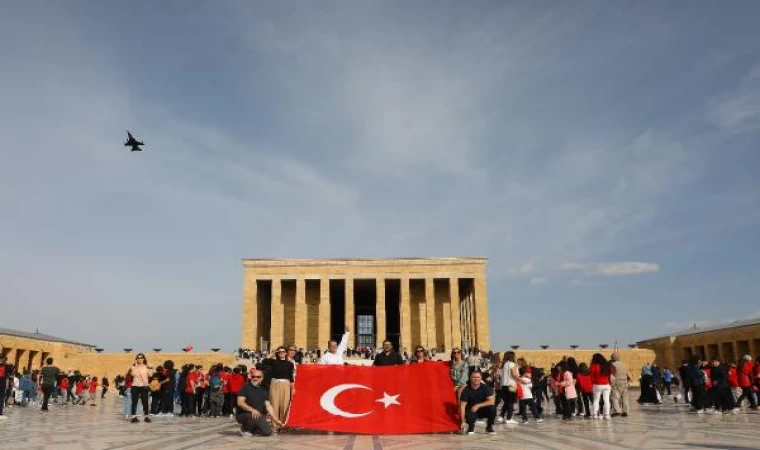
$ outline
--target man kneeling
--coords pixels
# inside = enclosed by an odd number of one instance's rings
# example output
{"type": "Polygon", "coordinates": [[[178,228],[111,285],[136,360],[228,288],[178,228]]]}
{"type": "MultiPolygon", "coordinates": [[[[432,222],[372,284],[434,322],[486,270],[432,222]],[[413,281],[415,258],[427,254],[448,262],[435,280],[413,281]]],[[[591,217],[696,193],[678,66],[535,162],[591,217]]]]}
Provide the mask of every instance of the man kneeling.
{"type": "Polygon", "coordinates": [[[261,385],[263,377],[263,372],[255,369],[251,374],[250,382],[240,389],[237,395],[237,401],[238,413],[236,418],[237,422],[241,424],[241,435],[248,436],[255,434],[259,434],[263,436],[270,436],[272,433],[272,425],[267,421],[266,416],[268,414],[270,418],[278,427],[284,426],[275,416],[271,405],[268,400],[268,392],[267,388],[261,385]]]}
{"type": "Polygon", "coordinates": [[[495,400],[494,391],[488,386],[482,382],[482,376],[480,372],[475,371],[471,373],[469,383],[465,386],[460,395],[460,414],[462,418],[462,430],[464,433],[464,424],[467,423],[467,434],[474,434],[474,425],[477,418],[487,418],[486,434],[495,434],[493,427],[496,415],[495,400]]]}

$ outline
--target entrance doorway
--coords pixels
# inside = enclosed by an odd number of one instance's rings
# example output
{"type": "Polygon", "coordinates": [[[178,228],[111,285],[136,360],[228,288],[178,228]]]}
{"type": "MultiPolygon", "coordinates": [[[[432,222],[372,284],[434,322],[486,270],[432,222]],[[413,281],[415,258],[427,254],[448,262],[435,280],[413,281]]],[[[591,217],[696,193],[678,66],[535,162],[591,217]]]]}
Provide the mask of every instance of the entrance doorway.
{"type": "Polygon", "coordinates": [[[356,339],[355,343],[356,347],[375,347],[375,341],[376,325],[375,321],[376,315],[376,281],[373,279],[366,280],[362,279],[358,279],[354,281],[354,298],[355,320],[354,328],[356,331],[356,339]]]}

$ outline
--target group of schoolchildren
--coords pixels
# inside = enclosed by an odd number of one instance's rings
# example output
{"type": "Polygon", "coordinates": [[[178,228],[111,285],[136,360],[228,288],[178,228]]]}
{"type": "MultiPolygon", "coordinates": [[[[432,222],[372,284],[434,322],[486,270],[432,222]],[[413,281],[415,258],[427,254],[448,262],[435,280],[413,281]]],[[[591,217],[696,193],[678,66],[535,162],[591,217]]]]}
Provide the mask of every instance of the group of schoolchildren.
{"type": "Polygon", "coordinates": [[[691,404],[691,411],[701,414],[709,411],[714,414],[733,414],[737,413],[745,400],[749,403],[750,410],[758,411],[758,396],[760,392],[760,357],[753,361],[752,355],[746,355],[738,362],[723,363],[717,357],[710,360],[703,360],[695,355],[688,362],[684,361],[679,369],[683,396],[685,401],[691,404]]]}
{"type": "MultiPolygon", "coordinates": [[[[202,365],[187,364],[176,370],[172,361],[168,360],[151,371],[148,387],[150,401],[149,414],[158,417],[170,417],[175,415],[175,405],[180,405],[180,417],[203,416],[216,417],[233,415],[237,391],[247,382],[248,368],[242,365],[233,368],[219,364],[214,365],[206,372],[202,365]]],[[[131,392],[134,380],[132,373],[128,372],[125,376],[120,376],[114,379],[120,394],[125,400],[124,408],[126,417],[130,416],[131,404],[135,400],[131,392]]]]}
{"type": "MultiPolygon", "coordinates": [[[[57,382],[52,402],[61,406],[76,405],[87,405],[95,406],[97,388],[101,384],[96,376],[81,375],[78,371],[72,371],[68,374],[63,373],[57,377],[57,382]]],[[[39,381],[39,370],[30,371],[24,371],[23,375],[14,374],[13,384],[9,384],[6,400],[8,406],[19,406],[24,407],[39,404],[42,396],[42,387],[39,381]]],[[[107,378],[103,378],[104,388],[103,397],[107,390],[108,382],[107,378]]]]}

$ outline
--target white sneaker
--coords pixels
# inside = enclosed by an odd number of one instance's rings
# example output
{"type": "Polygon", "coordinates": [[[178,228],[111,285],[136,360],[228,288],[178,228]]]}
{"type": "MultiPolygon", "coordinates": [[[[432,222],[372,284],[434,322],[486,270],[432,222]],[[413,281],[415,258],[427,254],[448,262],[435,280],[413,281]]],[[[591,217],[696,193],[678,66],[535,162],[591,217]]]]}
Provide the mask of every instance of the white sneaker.
{"type": "Polygon", "coordinates": [[[253,434],[249,432],[243,431],[241,429],[241,437],[245,438],[252,437],[253,437],[253,434]]]}
{"type": "Polygon", "coordinates": [[[519,423],[517,421],[513,419],[509,419],[504,422],[505,424],[516,425],[519,423]]]}
{"type": "Polygon", "coordinates": [[[7,416],[3,414],[4,415],[0,415],[0,420],[7,420],[8,417],[7,416]]]}
{"type": "Polygon", "coordinates": [[[505,420],[503,417],[499,416],[498,418],[497,416],[496,422],[499,423],[504,423],[504,419],[505,420]]]}
{"type": "Polygon", "coordinates": [[[608,415],[604,415],[606,416],[603,416],[603,420],[609,420],[612,418],[608,415]]]}
{"type": "Polygon", "coordinates": [[[697,410],[696,413],[699,414],[704,414],[705,410],[697,410]]]}
{"type": "Polygon", "coordinates": [[[535,423],[543,423],[544,421],[544,419],[539,419],[541,418],[537,419],[536,419],[535,423]]]}

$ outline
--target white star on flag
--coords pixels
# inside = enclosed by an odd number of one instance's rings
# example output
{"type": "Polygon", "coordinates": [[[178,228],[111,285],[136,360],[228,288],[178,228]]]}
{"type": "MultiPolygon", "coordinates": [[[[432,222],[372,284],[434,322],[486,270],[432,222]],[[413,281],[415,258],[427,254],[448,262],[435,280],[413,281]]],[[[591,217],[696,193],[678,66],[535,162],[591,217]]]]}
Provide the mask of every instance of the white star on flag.
{"type": "Polygon", "coordinates": [[[396,405],[401,405],[397,400],[397,399],[400,395],[400,394],[392,396],[385,392],[384,393],[384,397],[381,399],[377,399],[376,402],[378,402],[383,403],[386,409],[391,405],[395,404],[396,405]]]}

